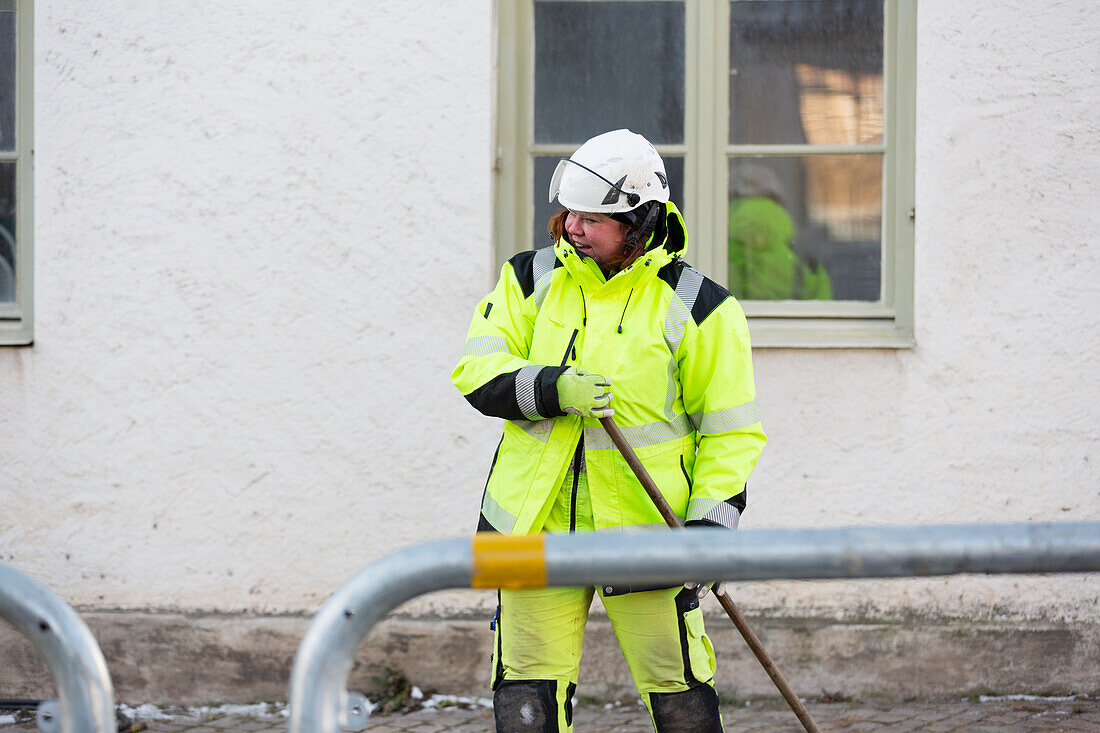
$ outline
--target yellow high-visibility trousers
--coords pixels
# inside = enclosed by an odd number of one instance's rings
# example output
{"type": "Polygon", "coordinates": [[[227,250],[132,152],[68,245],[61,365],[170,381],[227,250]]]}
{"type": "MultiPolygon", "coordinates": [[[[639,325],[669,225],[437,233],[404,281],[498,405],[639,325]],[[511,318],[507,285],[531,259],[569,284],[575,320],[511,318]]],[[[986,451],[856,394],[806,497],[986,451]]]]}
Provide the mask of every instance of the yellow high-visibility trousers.
{"type": "MultiPolygon", "coordinates": [[[[702,613],[696,593],[681,586],[671,588],[606,596],[600,587],[561,587],[526,590],[500,590],[499,614],[496,620],[491,679],[494,691],[504,681],[549,680],[555,683],[552,687],[558,708],[558,731],[572,731],[569,701],[577,687],[584,631],[594,594],[599,594],[640,696],[652,713],[651,694],[681,692],[703,684],[713,685],[716,662],[711,642],[705,634],[702,613]]],[[[594,532],[587,476],[583,470],[575,475],[569,471],[545,525],[546,532],[594,532]]]]}

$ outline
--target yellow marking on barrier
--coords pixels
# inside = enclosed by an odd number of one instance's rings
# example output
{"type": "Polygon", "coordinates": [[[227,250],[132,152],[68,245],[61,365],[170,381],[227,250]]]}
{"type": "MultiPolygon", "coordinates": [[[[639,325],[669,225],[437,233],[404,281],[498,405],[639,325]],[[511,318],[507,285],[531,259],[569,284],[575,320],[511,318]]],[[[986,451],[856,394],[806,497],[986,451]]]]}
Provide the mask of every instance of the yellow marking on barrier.
{"type": "Polygon", "coordinates": [[[472,540],[473,560],[471,588],[529,589],[546,587],[547,577],[544,550],[544,534],[507,536],[490,533],[477,533],[472,540]]]}

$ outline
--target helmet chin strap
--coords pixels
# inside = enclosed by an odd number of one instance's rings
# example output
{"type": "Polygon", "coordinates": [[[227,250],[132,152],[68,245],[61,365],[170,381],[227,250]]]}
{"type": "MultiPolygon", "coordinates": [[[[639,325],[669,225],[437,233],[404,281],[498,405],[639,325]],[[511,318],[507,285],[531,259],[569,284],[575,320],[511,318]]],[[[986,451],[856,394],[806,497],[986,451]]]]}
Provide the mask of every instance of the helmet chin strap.
{"type": "Polygon", "coordinates": [[[664,210],[664,206],[656,202],[649,202],[647,205],[623,214],[615,214],[611,217],[630,225],[631,229],[626,236],[623,248],[623,260],[618,269],[625,268],[641,255],[645,250],[645,244],[657,227],[661,215],[664,210]],[[643,209],[648,209],[642,217],[641,213],[643,209]],[[641,221],[636,227],[635,222],[641,221]]]}
{"type": "Polygon", "coordinates": [[[630,250],[642,246],[655,229],[658,219],[664,208],[659,202],[651,201],[631,211],[612,214],[611,217],[628,225],[631,229],[626,236],[626,242],[630,250]]]}

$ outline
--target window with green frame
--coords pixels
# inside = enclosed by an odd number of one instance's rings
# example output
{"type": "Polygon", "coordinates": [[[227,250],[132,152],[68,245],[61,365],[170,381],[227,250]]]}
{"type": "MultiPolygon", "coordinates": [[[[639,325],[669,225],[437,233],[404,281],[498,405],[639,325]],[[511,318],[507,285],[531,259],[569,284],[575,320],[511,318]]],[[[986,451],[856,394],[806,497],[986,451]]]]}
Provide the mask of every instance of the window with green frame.
{"type": "Polygon", "coordinates": [[[498,71],[495,247],[499,262],[521,250],[550,244],[544,225],[557,206],[547,202],[547,185],[556,163],[593,135],[623,126],[646,136],[664,156],[674,199],[683,211],[689,231],[688,261],[737,296],[749,318],[754,347],[905,347],[913,344],[913,289],[915,0],[518,0],[498,3],[498,71]]]}
{"type": "Polygon", "coordinates": [[[30,0],[0,0],[0,344],[29,344],[33,337],[31,226],[32,185],[31,142],[31,24],[33,16],[30,0]]]}

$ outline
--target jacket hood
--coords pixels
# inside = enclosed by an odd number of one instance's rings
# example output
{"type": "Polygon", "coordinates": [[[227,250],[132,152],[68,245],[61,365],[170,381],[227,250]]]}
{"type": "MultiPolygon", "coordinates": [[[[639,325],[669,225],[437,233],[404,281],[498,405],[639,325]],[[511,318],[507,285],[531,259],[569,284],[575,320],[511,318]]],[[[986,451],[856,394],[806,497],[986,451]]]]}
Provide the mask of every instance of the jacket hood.
{"type": "Polygon", "coordinates": [[[665,214],[656,228],[646,249],[646,253],[659,249],[663,249],[674,258],[682,258],[686,252],[688,239],[682,215],[673,202],[670,201],[664,204],[665,214]]]}

